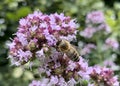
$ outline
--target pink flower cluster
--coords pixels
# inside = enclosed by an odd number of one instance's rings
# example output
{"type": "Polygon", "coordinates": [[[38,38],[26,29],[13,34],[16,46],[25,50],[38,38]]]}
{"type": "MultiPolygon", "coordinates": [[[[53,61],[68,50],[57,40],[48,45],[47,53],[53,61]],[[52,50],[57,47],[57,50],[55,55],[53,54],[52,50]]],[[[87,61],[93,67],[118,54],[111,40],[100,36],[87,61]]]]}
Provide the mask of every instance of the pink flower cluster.
{"type": "Polygon", "coordinates": [[[93,44],[86,44],[88,45],[83,45],[85,46],[81,51],[81,55],[85,55],[91,53],[92,48],[93,49],[96,49],[96,46],[93,44]]]}
{"type": "Polygon", "coordinates": [[[63,58],[60,54],[61,53],[57,54],[53,54],[52,58],[48,60],[46,64],[45,62],[42,67],[39,68],[40,73],[42,71],[46,73],[46,78],[44,78],[38,82],[39,81],[34,81],[28,86],[51,86],[55,85],[60,86],[74,86],[80,81],[82,84],[81,80],[85,80],[88,81],[89,86],[96,86],[100,85],[107,86],[119,86],[119,84],[117,76],[113,76],[113,71],[111,69],[103,67],[104,68],[97,66],[89,67],[87,62],[81,57],[80,58],[79,62],[75,62],[71,61],[68,57],[64,56],[63,58]],[[90,81],[93,80],[92,82],[90,81]],[[38,85],[39,84],[41,85],[38,85]]]}
{"type": "Polygon", "coordinates": [[[41,81],[33,80],[32,83],[29,84],[29,86],[74,86],[74,82],[75,83],[77,82],[73,79],[70,80],[70,82],[69,80],[67,84],[64,79],[65,78],[59,78],[59,79],[55,76],[53,76],[49,78],[43,78],[41,81]],[[57,83],[57,85],[54,84],[57,83]],[[59,81],[59,82],[58,83],[58,81],[59,81]]]}
{"type": "Polygon", "coordinates": [[[86,23],[90,23],[99,24],[104,22],[105,18],[104,19],[104,14],[100,11],[94,11],[90,13],[89,12],[86,18],[86,23]]]}
{"type": "Polygon", "coordinates": [[[29,86],[54,86],[52,85],[59,86],[73,86],[77,84],[77,83],[80,79],[84,79],[89,80],[90,78],[89,73],[90,75],[90,72],[86,70],[88,70],[88,65],[86,61],[81,57],[80,58],[79,62],[74,62],[71,60],[66,56],[65,55],[63,56],[59,53],[55,54],[54,52],[53,55],[51,57],[51,59],[50,59],[39,68],[40,74],[42,70],[44,72],[46,73],[46,78],[43,78],[38,84],[38,81],[35,82],[34,80],[29,86]],[[39,84],[41,85],[38,85],[39,84]]]}
{"type": "Polygon", "coordinates": [[[46,86],[44,85],[39,81],[35,80],[34,80],[33,79],[32,83],[29,84],[29,86],[46,86]]]}
{"type": "Polygon", "coordinates": [[[119,44],[118,41],[113,38],[107,38],[105,42],[107,46],[108,46],[114,49],[118,49],[119,48],[119,44]]]}
{"type": "Polygon", "coordinates": [[[91,38],[96,31],[96,29],[92,27],[86,27],[82,32],[81,30],[80,35],[87,38],[91,38]]]}
{"type": "Polygon", "coordinates": [[[111,31],[110,27],[105,23],[104,15],[103,12],[99,11],[95,11],[88,13],[88,15],[86,17],[86,27],[82,32],[81,30],[80,35],[86,38],[90,38],[94,36],[93,35],[97,32],[102,30],[103,31],[105,32],[103,33],[110,33],[111,31]]]}
{"type": "Polygon", "coordinates": [[[68,40],[69,41],[75,39],[76,29],[76,24],[75,19],[71,19],[70,17],[63,16],[65,15],[63,13],[59,14],[56,13],[48,15],[43,13],[39,11],[35,11],[33,14],[29,14],[27,17],[20,19],[19,24],[18,30],[15,35],[16,35],[12,41],[12,42],[13,43],[9,44],[10,50],[10,56],[8,56],[12,59],[12,63],[16,65],[20,65],[25,63],[29,61],[30,60],[34,59],[40,53],[42,55],[41,53],[45,54],[44,53],[43,49],[41,49],[45,46],[50,47],[56,46],[55,45],[58,39],[63,38],[68,40]]]}
{"type": "Polygon", "coordinates": [[[91,71],[90,77],[95,80],[95,82],[99,85],[101,82],[103,85],[104,86],[119,86],[119,84],[117,76],[113,76],[113,71],[111,69],[103,67],[104,68],[101,67],[96,66],[92,67],[88,70],[91,71]]]}
{"type": "Polygon", "coordinates": [[[55,51],[55,52],[52,53],[54,54],[51,54],[50,58],[45,61],[43,65],[40,66],[39,71],[41,73],[45,73],[47,78],[49,77],[49,80],[47,84],[49,83],[49,84],[61,86],[70,86],[67,84],[71,84],[69,85],[74,86],[80,78],[88,79],[90,78],[88,74],[90,73],[87,71],[88,67],[88,65],[86,61],[81,57],[80,58],[79,62],[73,62],[70,58],[65,55],[64,56],[59,52],[55,51]]]}
{"type": "MultiPolygon", "coordinates": [[[[91,83],[95,84],[93,86],[97,85],[101,85],[103,84],[105,86],[119,86],[119,83],[116,76],[113,76],[113,71],[109,69],[104,67],[104,68],[96,66],[90,67],[88,65],[87,61],[85,61],[81,56],[79,62],[74,62],[71,60],[65,55],[61,55],[61,53],[58,52],[54,53],[50,56],[51,58],[44,62],[44,64],[39,68],[39,72],[42,73],[42,72],[46,74],[46,78],[45,78],[39,82],[45,85],[39,85],[42,86],[50,86],[54,85],[61,86],[72,86],[76,85],[79,81],[84,80],[88,81],[89,85],[91,83]],[[94,83],[90,81],[92,80],[90,79],[94,80],[94,83]],[[46,81],[43,81],[44,80],[46,81]]],[[[29,86],[34,86],[34,84],[30,83],[33,84],[29,86]]]]}

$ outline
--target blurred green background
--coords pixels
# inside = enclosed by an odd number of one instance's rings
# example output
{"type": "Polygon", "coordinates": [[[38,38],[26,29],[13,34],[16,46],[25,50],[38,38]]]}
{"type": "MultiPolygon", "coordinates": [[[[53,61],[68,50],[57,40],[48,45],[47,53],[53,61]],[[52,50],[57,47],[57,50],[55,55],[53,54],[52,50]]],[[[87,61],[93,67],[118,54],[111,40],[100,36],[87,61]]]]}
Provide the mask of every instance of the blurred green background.
{"type": "MultiPolygon", "coordinates": [[[[19,67],[17,67],[11,66],[9,59],[7,59],[8,55],[8,48],[6,45],[13,36],[12,34],[14,34],[17,30],[19,19],[24,17],[30,13],[34,12],[33,11],[38,9],[44,13],[48,14],[57,12],[59,13],[64,12],[66,16],[71,16],[72,18],[76,18],[79,24],[80,24],[80,28],[77,29],[79,30],[83,30],[85,26],[85,17],[90,11],[97,10],[101,10],[105,13],[106,21],[108,24],[112,29],[113,33],[117,38],[120,44],[120,25],[119,27],[120,21],[120,0],[0,0],[0,86],[27,86],[30,81],[34,78],[31,72],[32,71],[24,71],[19,67]],[[111,17],[114,16],[114,18],[111,17]]],[[[115,52],[117,56],[117,58],[115,61],[117,65],[120,65],[120,55],[119,51],[117,52],[115,52]]],[[[90,65],[94,65],[95,62],[96,64],[98,60],[93,60],[95,61],[90,61],[90,65]]],[[[120,75],[120,72],[118,71],[114,72],[119,75],[120,75]]],[[[81,40],[86,41],[86,40],[82,39],[78,39],[81,40]]],[[[89,40],[87,40],[87,42],[89,42],[89,40]]],[[[93,59],[97,59],[97,56],[96,58],[93,59]]],[[[93,57],[95,57],[94,55],[93,57]]],[[[92,55],[91,56],[92,58],[92,55]]]]}

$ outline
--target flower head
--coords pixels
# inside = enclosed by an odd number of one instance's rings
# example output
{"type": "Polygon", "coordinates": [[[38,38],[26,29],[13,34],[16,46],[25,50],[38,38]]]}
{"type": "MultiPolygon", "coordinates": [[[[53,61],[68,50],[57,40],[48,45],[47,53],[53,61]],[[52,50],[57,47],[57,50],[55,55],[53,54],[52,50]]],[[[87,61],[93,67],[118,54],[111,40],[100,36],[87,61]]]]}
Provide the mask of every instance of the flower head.
{"type": "Polygon", "coordinates": [[[74,38],[75,40],[76,24],[75,20],[70,18],[71,17],[64,16],[64,14],[62,13],[60,14],[56,13],[48,15],[43,13],[39,11],[36,11],[32,14],[30,14],[24,18],[20,19],[19,24],[18,31],[16,32],[16,36],[14,38],[12,43],[10,45],[9,43],[10,49],[10,53],[11,57],[13,57],[12,59],[17,62],[21,64],[25,62],[26,63],[31,59],[35,58],[36,57],[44,57],[45,55],[45,50],[44,46],[45,44],[47,48],[50,53],[49,47],[54,47],[56,44],[57,40],[61,39],[62,37],[66,37],[68,41],[72,41],[74,38]]]}
{"type": "Polygon", "coordinates": [[[99,24],[103,22],[104,22],[104,17],[103,12],[99,11],[92,11],[94,12],[90,12],[87,16],[86,19],[86,23],[92,23],[99,24]]]}
{"type": "Polygon", "coordinates": [[[119,45],[119,43],[117,42],[118,41],[112,38],[107,38],[105,42],[108,46],[114,49],[118,49],[119,45]]]}
{"type": "Polygon", "coordinates": [[[85,28],[82,32],[81,30],[80,35],[86,38],[91,38],[96,31],[96,29],[91,27],[89,27],[85,28]]]}

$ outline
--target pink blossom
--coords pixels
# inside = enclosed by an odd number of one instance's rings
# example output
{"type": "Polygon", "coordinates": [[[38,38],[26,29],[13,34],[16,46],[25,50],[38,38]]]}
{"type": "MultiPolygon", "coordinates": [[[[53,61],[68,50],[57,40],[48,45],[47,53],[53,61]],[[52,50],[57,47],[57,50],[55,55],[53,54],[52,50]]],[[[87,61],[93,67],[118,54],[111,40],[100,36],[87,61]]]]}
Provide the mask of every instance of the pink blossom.
{"type": "Polygon", "coordinates": [[[96,86],[94,84],[90,84],[89,82],[88,86],[96,86]]]}
{"type": "Polygon", "coordinates": [[[103,30],[107,33],[110,33],[111,31],[110,25],[109,27],[106,23],[104,23],[100,24],[97,28],[97,31],[103,30]]]}
{"type": "Polygon", "coordinates": [[[28,29],[31,30],[33,33],[37,28],[38,30],[38,26],[34,26],[36,25],[32,26],[32,27],[28,29]]]}
{"type": "Polygon", "coordinates": [[[41,24],[40,22],[40,28],[48,28],[48,26],[46,22],[42,22],[41,24]]]}
{"type": "Polygon", "coordinates": [[[118,82],[118,78],[119,77],[115,76],[109,81],[114,84],[112,85],[115,86],[119,86],[120,82],[118,82]]]}
{"type": "Polygon", "coordinates": [[[116,84],[116,86],[119,86],[118,84],[119,84],[117,78],[114,78],[114,76],[113,76],[113,71],[110,69],[105,67],[102,68],[102,67],[97,66],[93,67],[93,70],[90,75],[91,76],[91,78],[95,79],[100,82],[99,84],[101,83],[104,82],[105,85],[107,85],[107,86],[115,86],[114,84],[116,84]],[[114,79],[113,79],[114,78],[114,79]]]}
{"type": "Polygon", "coordinates": [[[75,69],[76,65],[74,62],[70,61],[69,60],[68,70],[74,71],[73,70],[75,69]]]}
{"type": "Polygon", "coordinates": [[[57,13],[56,12],[54,16],[60,20],[61,20],[61,22],[66,18],[63,13],[60,13],[60,15],[57,13]]]}
{"type": "Polygon", "coordinates": [[[99,11],[95,11],[88,13],[86,19],[86,23],[91,23],[89,22],[96,24],[98,24],[104,22],[104,16],[103,12],[99,11]]]}
{"type": "Polygon", "coordinates": [[[82,71],[79,71],[78,74],[83,78],[81,79],[89,80],[90,79],[90,75],[86,72],[82,71]]]}
{"type": "Polygon", "coordinates": [[[60,67],[62,65],[58,62],[55,62],[55,68],[60,67]]]}
{"type": "Polygon", "coordinates": [[[94,11],[89,13],[88,13],[86,17],[86,27],[82,32],[81,30],[80,35],[86,38],[90,38],[93,37],[94,33],[101,31],[103,31],[103,32],[105,35],[111,32],[111,31],[110,27],[106,24],[103,12],[99,11],[94,11]]]}
{"type": "Polygon", "coordinates": [[[45,68],[41,67],[39,67],[38,70],[40,73],[40,74],[45,72],[45,68]]]}
{"type": "Polygon", "coordinates": [[[62,27],[66,28],[70,26],[64,22],[62,23],[62,27]]]}
{"type": "Polygon", "coordinates": [[[58,77],[56,76],[51,76],[50,83],[55,84],[59,83],[58,82],[58,77]]]}
{"type": "Polygon", "coordinates": [[[45,35],[46,38],[49,46],[55,45],[57,41],[55,37],[54,36],[49,34],[50,35],[45,35]]]}
{"type": "Polygon", "coordinates": [[[72,20],[71,19],[68,25],[72,28],[76,28],[77,25],[73,22],[75,22],[75,19],[72,20]]]}
{"type": "MultiPolygon", "coordinates": [[[[43,78],[41,81],[33,80],[32,83],[29,84],[29,86],[48,86],[49,82],[49,79],[47,78],[43,78]]],[[[51,86],[52,86],[52,85],[51,84],[51,86]]]]}
{"type": "Polygon", "coordinates": [[[18,56],[20,61],[25,60],[26,62],[32,57],[32,53],[29,51],[25,51],[24,53],[24,51],[20,49],[20,51],[19,49],[17,53],[18,53],[17,57],[18,56]]]}
{"type": "Polygon", "coordinates": [[[102,70],[101,69],[100,67],[96,66],[94,68],[93,66],[93,71],[98,74],[100,74],[102,70]]]}
{"type": "Polygon", "coordinates": [[[105,60],[104,63],[104,65],[110,67],[115,66],[115,63],[113,61],[105,60]]]}
{"type": "Polygon", "coordinates": [[[16,61],[14,57],[11,55],[10,54],[8,58],[12,59],[11,60],[11,65],[13,65],[20,66],[20,64],[21,66],[20,61],[16,61]]]}
{"type": "Polygon", "coordinates": [[[41,58],[45,57],[45,55],[43,49],[42,49],[38,51],[37,50],[36,55],[37,57],[41,58]]]}
{"type": "Polygon", "coordinates": [[[81,30],[80,35],[86,38],[91,38],[96,31],[95,28],[89,27],[85,28],[82,32],[81,30]]]}
{"type": "Polygon", "coordinates": [[[70,41],[74,40],[75,38],[76,40],[76,36],[74,35],[70,35],[66,36],[60,36],[60,39],[64,39],[70,41]]]}
{"type": "Polygon", "coordinates": [[[67,86],[67,84],[62,76],[60,79],[59,77],[59,79],[58,85],[61,86],[59,85],[63,86],[67,86]]]}
{"type": "Polygon", "coordinates": [[[77,82],[76,82],[74,78],[70,79],[67,83],[67,86],[75,86],[77,82]]]}
{"type": "Polygon", "coordinates": [[[33,80],[32,83],[29,84],[29,86],[41,86],[41,82],[39,81],[37,81],[33,80]]]}
{"type": "Polygon", "coordinates": [[[21,33],[20,34],[19,32],[15,34],[17,35],[19,41],[20,41],[23,46],[26,46],[28,43],[27,38],[25,34],[21,33]]]}
{"type": "Polygon", "coordinates": [[[7,45],[10,49],[15,48],[16,43],[14,42],[10,43],[7,43],[7,45]]]}
{"type": "Polygon", "coordinates": [[[78,63],[79,64],[82,71],[87,72],[88,68],[89,68],[88,65],[87,61],[85,60],[81,57],[80,58],[80,59],[78,63]]]}
{"type": "Polygon", "coordinates": [[[81,51],[81,55],[85,55],[91,53],[92,49],[96,49],[96,46],[93,44],[89,44],[85,45],[85,46],[81,51]]]}
{"type": "Polygon", "coordinates": [[[28,20],[27,20],[23,18],[24,19],[20,19],[19,24],[22,26],[26,26],[28,24],[28,20]]]}
{"type": "Polygon", "coordinates": [[[49,76],[51,75],[51,69],[49,69],[45,71],[48,77],[49,76]]]}
{"type": "Polygon", "coordinates": [[[29,19],[32,19],[36,17],[40,18],[42,16],[42,12],[38,11],[36,11],[32,14],[30,14],[26,17],[29,19]]]}
{"type": "Polygon", "coordinates": [[[108,46],[113,48],[114,49],[118,49],[119,45],[118,41],[112,38],[107,38],[105,42],[108,46]]]}

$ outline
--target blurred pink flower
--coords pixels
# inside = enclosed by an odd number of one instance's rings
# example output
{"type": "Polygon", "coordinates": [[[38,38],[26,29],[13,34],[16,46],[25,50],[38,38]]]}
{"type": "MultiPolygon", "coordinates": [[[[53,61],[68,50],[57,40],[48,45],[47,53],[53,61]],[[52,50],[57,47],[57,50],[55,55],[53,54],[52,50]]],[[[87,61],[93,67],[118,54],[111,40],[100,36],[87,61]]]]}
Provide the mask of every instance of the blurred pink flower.
{"type": "Polygon", "coordinates": [[[99,24],[104,22],[104,15],[102,11],[94,11],[89,13],[88,12],[86,19],[86,23],[88,23],[99,24]]]}
{"type": "Polygon", "coordinates": [[[94,84],[90,84],[89,82],[88,86],[96,86],[94,84]]]}
{"type": "Polygon", "coordinates": [[[103,30],[107,33],[106,34],[111,32],[111,30],[110,26],[105,23],[103,23],[99,25],[98,24],[97,31],[103,30]]]}
{"type": "Polygon", "coordinates": [[[103,31],[104,34],[107,34],[111,32],[111,31],[110,27],[106,24],[103,12],[101,11],[94,11],[89,13],[88,13],[86,17],[86,27],[82,32],[81,30],[80,35],[86,38],[90,38],[93,37],[94,33],[101,31],[103,31]]]}
{"type": "Polygon", "coordinates": [[[110,67],[115,66],[115,63],[112,61],[106,60],[105,59],[104,64],[106,67],[110,67]]]}
{"type": "Polygon", "coordinates": [[[41,86],[41,82],[39,81],[33,80],[32,83],[29,84],[29,86],[41,86]]]}
{"type": "Polygon", "coordinates": [[[91,53],[92,49],[96,49],[96,46],[93,44],[89,44],[85,45],[85,46],[81,51],[81,55],[85,55],[91,53]]]}
{"type": "Polygon", "coordinates": [[[108,46],[114,49],[118,49],[119,45],[118,41],[112,38],[107,38],[105,42],[107,46],[108,46]]]}
{"type": "Polygon", "coordinates": [[[82,32],[81,30],[80,35],[86,38],[91,38],[96,31],[96,29],[92,27],[89,27],[85,28],[82,32]]]}

